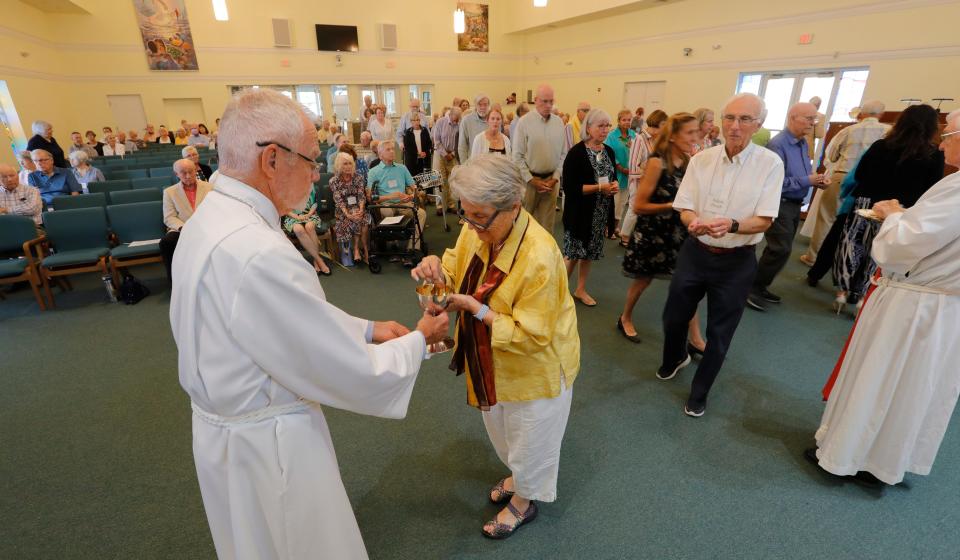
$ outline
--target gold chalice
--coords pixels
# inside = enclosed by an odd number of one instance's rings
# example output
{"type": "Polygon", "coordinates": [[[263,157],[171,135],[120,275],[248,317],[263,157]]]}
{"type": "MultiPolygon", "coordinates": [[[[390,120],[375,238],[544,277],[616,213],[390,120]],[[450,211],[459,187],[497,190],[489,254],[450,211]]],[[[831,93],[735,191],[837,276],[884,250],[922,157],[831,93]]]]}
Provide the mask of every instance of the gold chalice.
{"type": "MultiPolygon", "coordinates": [[[[437,315],[444,312],[449,303],[447,287],[442,284],[437,284],[425,282],[416,287],[418,302],[421,309],[429,312],[433,315],[437,315]]],[[[450,350],[454,347],[455,342],[452,337],[448,336],[439,342],[428,345],[427,349],[430,354],[436,354],[446,352],[450,350]]]]}

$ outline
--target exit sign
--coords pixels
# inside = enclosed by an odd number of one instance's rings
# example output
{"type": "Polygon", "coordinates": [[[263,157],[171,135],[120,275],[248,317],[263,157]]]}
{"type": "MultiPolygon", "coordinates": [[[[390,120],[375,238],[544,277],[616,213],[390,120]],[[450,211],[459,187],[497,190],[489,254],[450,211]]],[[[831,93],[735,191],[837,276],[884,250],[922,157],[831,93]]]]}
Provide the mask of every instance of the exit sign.
{"type": "Polygon", "coordinates": [[[798,42],[800,45],[807,45],[812,44],[814,36],[811,32],[807,34],[800,34],[798,42]]]}

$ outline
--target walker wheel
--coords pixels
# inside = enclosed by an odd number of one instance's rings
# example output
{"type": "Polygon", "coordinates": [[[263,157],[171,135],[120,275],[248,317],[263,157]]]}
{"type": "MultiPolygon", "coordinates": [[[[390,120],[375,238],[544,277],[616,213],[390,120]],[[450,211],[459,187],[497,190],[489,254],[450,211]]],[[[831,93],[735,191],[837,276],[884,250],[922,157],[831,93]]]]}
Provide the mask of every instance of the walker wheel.
{"type": "Polygon", "coordinates": [[[368,264],[369,271],[374,274],[378,274],[382,271],[382,267],[379,261],[374,260],[370,260],[368,264]]]}

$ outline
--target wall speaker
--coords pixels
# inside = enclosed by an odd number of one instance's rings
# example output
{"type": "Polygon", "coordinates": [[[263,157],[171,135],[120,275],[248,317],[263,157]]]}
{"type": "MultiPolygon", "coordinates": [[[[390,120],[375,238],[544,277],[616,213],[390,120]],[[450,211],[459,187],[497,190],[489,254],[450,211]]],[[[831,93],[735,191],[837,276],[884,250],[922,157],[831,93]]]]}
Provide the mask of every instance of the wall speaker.
{"type": "Polygon", "coordinates": [[[526,93],[526,102],[528,103],[532,103],[534,102],[533,97],[533,91],[531,90],[527,90],[526,93]]]}
{"type": "Polygon", "coordinates": [[[291,24],[289,19],[273,18],[272,21],[274,40],[274,46],[288,48],[293,46],[293,41],[291,24]]]}
{"type": "Polygon", "coordinates": [[[380,23],[380,46],[381,50],[396,50],[398,47],[398,40],[397,25],[390,23],[380,23]]]}

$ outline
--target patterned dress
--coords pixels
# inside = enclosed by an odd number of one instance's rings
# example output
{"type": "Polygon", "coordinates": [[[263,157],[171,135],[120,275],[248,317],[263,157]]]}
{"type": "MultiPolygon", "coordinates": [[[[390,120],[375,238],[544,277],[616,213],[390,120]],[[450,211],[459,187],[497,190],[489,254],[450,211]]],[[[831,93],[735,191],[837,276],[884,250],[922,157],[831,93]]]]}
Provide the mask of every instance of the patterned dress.
{"type": "Polygon", "coordinates": [[[352,236],[361,235],[363,224],[369,221],[369,214],[364,222],[360,222],[348,219],[346,212],[354,210],[365,201],[365,179],[358,173],[354,173],[351,181],[345,182],[339,174],[331,177],[329,185],[331,190],[335,208],[335,218],[334,231],[338,240],[349,240],[352,236]]]}
{"type": "MultiPolygon", "coordinates": [[[[668,276],[673,272],[681,245],[687,236],[687,232],[681,221],[678,212],[671,211],[654,214],[638,215],[636,225],[628,245],[623,262],[623,275],[633,278],[661,276],[668,276]]],[[[672,174],[668,173],[665,162],[660,178],[648,202],[657,204],[672,202],[675,198],[686,169],[676,168],[672,174]]]]}
{"type": "MultiPolygon", "coordinates": [[[[580,239],[576,239],[568,229],[564,233],[562,252],[564,257],[573,260],[598,260],[603,257],[604,240],[604,234],[607,218],[608,209],[613,202],[611,197],[602,195],[599,191],[590,195],[584,195],[585,199],[590,196],[594,196],[596,201],[592,218],[591,237],[585,246],[580,239]]],[[[605,150],[602,146],[598,152],[587,147],[588,158],[594,170],[595,177],[609,177],[615,167],[607,155],[605,150]]]]}
{"type": "MultiPolygon", "coordinates": [[[[302,215],[308,213],[311,209],[316,210],[317,207],[315,189],[311,189],[305,208],[292,210],[291,212],[295,214],[302,215]]],[[[290,217],[291,216],[284,215],[282,221],[283,228],[288,234],[293,232],[293,226],[300,222],[290,217]]],[[[315,227],[321,221],[318,215],[315,213],[309,218],[308,222],[314,224],[315,227]]]]}

